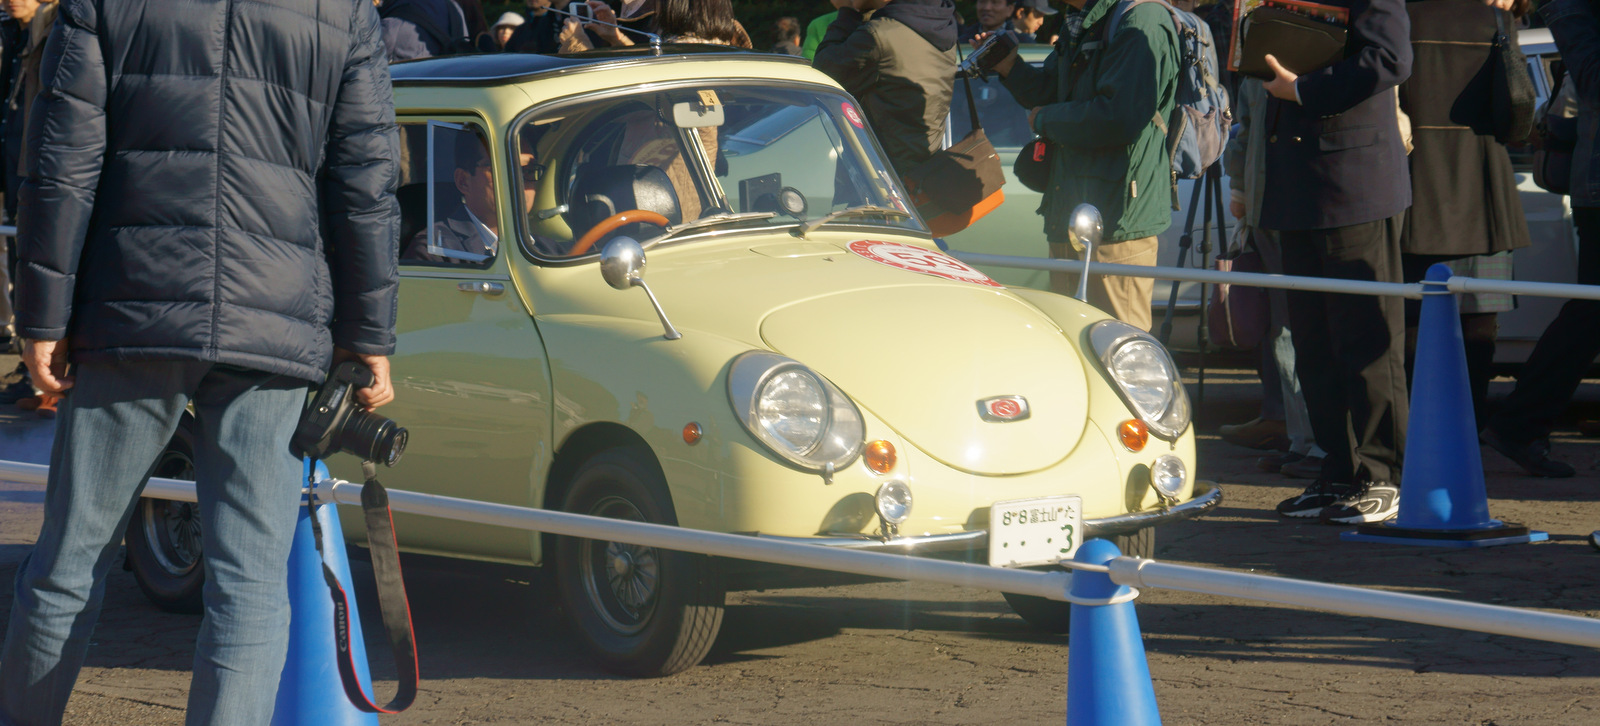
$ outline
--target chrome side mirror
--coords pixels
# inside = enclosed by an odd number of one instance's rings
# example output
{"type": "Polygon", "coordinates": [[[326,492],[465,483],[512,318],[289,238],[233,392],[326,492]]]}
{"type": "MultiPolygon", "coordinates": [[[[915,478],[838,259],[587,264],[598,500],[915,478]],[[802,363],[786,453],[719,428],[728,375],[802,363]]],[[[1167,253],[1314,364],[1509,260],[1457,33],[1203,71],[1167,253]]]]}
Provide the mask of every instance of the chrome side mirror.
{"type": "Polygon", "coordinates": [[[647,261],[642,247],[638,241],[625,236],[611,238],[603,247],[600,260],[601,275],[608,285],[619,290],[626,290],[632,287],[639,287],[643,289],[664,327],[663,337],[668,340],[676,340],[683,337],[670,322],[659,302],[642,278],[647,261]]]}
{"type": "Polygon", "coordinates": [[[1083,265],[1075,298],[1087,303],[1087,286],[1090,264],[1095,248],[1100,244],[1103,231],[1103,224],[1101,215],[1097,208],[1090,204],[1084,203],[1074,208],[1071,215],[1069,227],[1069,239],[1075,247],[1083,247],[1082,258],[1083,265]]]}
{"type": "Polygon", "coordinates": [[[643,284],[642,275],[647,262],[641,245],[634,239],[619,235],[607,242],[603,248],[600,260],[600,267],[602,275],[607,284],[618,290],[626,290],[634,286],[643,284]]]}

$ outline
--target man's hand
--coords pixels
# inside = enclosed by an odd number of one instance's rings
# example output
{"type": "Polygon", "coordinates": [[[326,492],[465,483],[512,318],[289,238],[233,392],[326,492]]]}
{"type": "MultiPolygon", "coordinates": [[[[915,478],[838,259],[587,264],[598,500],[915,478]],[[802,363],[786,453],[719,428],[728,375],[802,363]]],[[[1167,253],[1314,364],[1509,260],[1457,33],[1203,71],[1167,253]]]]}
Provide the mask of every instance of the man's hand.
{"type": "Polygon", "coordinates": [[[1034,130],[1034,119],[1041,109],[1041,107],[1034,107],[1029,110],[1027,120],[1028,126],[1030,130],[1034,130]]]}
{"type": "Polygon", "coordinates": [[[1511,12],[1515,0],[1484,0],[1485,4],[1503,11],[1511,12]]]}
{"type": "Polygon", "coordinates": [[[886,0],[851,0],[851,6],[857,11],[864,14],[874,11],[881,8],[886,4],[886,0]]]}
{"type": "MultiPolygon", "coordinates": [[[[1018,53],[1014,48],[1007,56],[996,63],[992,68],[996,73],[1002,77],[1007,77],[1018,57],[1018,53]]],[[[969,42],[971,46],[975,51],[994,33],[990,32],[984,32],[976,35],[969,42]]]]}
{"type": "Polygon", "coordinates": [[[357,397],[367,411],[371,411],[394,400],[394,392],[392,387],[389,362],[386,356],[358,354],[347,350],[336,348],[334,358],[335,364],[347,361],[358,361],[367,367],[373,374],[375,379],[372,386],[357,390],[357,397]]]}
{"type": "Polygon", "coordinates": [[[585,24],[585,29],[593,32],[613,46],[629,46],[633,45],[632,41],[616,26],[618,19],[614,10],[603,0],[587,0],[592,16],[598,22],[585,24]]]}
{"type": "Polygon", "coordinates": [[[1267,54],[1265,59],[1270,68],[1274,71],[1276,77],[1264,85],[1264,89],[1273,97],[1298,104],[1299,100],[1295,88],[1298,75],[1284,68],[1273,55],[1267,54]]]}
{"type": "Polygon", "coordinates": [[[30,373],[34,385],[44,393],[59,394],[74,386],[74,378],[66,375],[68,363],[67,359],[68,347],[66,339],[56,341],[36,340],[25,340],[22,358],[30,373]]]}
{"type": "Polygon", "coordinates": [[[1245,215],[1245,204],[1241,201],[1230,201],[1230,212],[1233,217],[1237,219],[1242,219],[1245,215]]]}

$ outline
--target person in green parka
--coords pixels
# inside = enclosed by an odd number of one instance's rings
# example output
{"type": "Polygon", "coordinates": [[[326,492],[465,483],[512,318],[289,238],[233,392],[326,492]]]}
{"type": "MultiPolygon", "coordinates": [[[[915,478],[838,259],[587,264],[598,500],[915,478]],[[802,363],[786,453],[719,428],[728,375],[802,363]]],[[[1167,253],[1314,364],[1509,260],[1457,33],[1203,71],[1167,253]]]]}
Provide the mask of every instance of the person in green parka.
{"type": "MultiPolygon", "coordinates": [[[[1157,236],[1170,225],[1172,202],[1171,160],[1165,148],[1165,122],[1173,112],[1179,60],[1178,38],[1169,11],[1154,2],[1129,7],[1113,37],[1103,37],[1118,0],[1067,0],[1078,16],[1064,26],[1078,32],[1064,32],[1041,68],[1019,61],[1014,53],[995,66],[1004,84],[1021,105],[1030,109],[1029,122],[1033,131],[1054,145],[1052,166],[1040,210],[1052,258],[1078,260],[1081,253],[1068,242],[1070,212],[1080,203],[1093,204],[1104,217],[1104,243],[1094,251],[1094,262],[1155,265],[1158,247],[1157,236]]],[[[1150,330],[1152,278],[1093,276],[1088,286],[1090,303],[1141,329],[1150,330]]],[[[1075,288],[1075,276],[1052,272],[1051,289],[1067,295],[1075,288]]],[[[974,48],[985,39],[981,35],[973,40],[974,48]]]]}

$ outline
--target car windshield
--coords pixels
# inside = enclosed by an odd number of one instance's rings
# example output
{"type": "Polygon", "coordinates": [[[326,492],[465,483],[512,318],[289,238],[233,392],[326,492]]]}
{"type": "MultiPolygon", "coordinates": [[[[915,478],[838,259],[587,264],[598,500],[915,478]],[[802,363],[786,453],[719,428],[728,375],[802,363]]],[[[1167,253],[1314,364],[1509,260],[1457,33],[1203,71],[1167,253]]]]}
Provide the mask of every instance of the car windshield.
{"type": "MultiPolygon", "coordinates": [[[[700,231],[800,223],[851,207],[870,205],[910,211],[898,180],[894,178],[852,100],[841,94],[808,87],[761,87],[721,84],[714,86],[619,94],[541,109],[522,120],[514,135],[522,170],[516,181],[526,212],[526,243],[540,257],[571,257],[592,253],[613,233],[642,239],[657,237],[673,227],[705,220],[700,231]]],[[[837,224],[868,224],[923,231],[916,217],[848,215],[837,224]]]]}

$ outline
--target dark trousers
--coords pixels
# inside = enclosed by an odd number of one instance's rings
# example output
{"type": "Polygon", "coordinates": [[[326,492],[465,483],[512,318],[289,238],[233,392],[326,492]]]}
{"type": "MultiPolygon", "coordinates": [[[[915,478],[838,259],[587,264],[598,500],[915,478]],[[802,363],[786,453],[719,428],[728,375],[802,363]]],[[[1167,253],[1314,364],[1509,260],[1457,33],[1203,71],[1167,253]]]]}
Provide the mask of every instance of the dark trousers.
{"type": "MultiPolygon", "coordinates": [[[[1585,374],[1600,353],[1600,301],[1569,300],[1545,330],[1519,374],[1516,387],[1490,424],[1506,441],[1519,445],[1548,436],[1558,415],[1566,408],[1585,374]]],[[[1573,208],[1579,241],[1577,283],[1590,285],[1600,284],[1600,208],[1573,208]]]]}
{"type": "MultiPolygon", "coordinates": [[[[1399,485],[1408,407],[1404,368],[1404,319],[1402,298],[1359,295],[1288,291],[1288,307],[1299,375],[1315,439],[1326,452],[1321,477],[1335,483],[1383,482],[1399,485]]],[[[1401,281],[1400,234],[1402,215],[1393,218],[1339,228],[1281,232],[1284,272],[1290,275],[1387,282],[1401,281]]]]}

